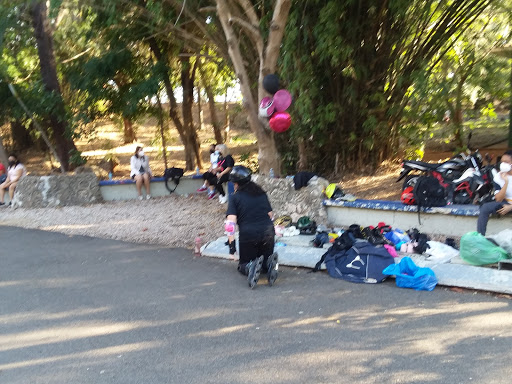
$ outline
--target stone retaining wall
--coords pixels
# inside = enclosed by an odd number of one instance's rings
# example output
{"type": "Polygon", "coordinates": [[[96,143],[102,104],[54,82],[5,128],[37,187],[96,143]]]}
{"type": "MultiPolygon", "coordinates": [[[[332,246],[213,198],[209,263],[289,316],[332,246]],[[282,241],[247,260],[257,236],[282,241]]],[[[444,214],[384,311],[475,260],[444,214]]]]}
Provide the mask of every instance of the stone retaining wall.
{"type": "Polygon", "coordinates": [[[274,178],[258,175],[253,175],[251,180],[260,185],[266,191],[276,217],[283,215],[290,215],[295,223],[301,216],[308,216],[319,224],[327,224],[327,214],[326,207],[323,206],[323,190],[330,183],[325,179],[316,177],[310,181],[309,185],[295,192],[293,179],[274,178]]]}
{"type": "Polygon", "coordinates": [[[69,175],[35,176],[25,176],[18,183],[12,203],[14,207],[33,208],[56,207],[60,206],[83,205],[94,203],[98,203],[103,201],[98,183],[98,180],[95,174],[91,172],[79,173],[81,174],[69,175]]]}

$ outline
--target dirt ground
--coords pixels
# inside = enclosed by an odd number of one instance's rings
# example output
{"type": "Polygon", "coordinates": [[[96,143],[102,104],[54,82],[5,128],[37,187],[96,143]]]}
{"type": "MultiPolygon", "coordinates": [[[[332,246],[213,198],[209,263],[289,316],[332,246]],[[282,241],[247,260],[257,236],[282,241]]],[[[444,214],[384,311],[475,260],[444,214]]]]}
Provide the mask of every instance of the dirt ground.
{"type": "MultiPolygon", "coordinates": [[[[106,155],[114,154],[120,164],[116,166],[113,176],[115,180],[129,177],[129,162],[137,145],[142,145],[150,158],[150,162],[154,175],[162,176],[165,168],[155,119],[148,118],[136,124],[137,134],[137,142],[124,145],[121,129],[110,121],[97,122],[93,134],[83,137],[76,142],[77,147],[88,160],[87,164],[92,165],[102,178],[107,178],[107,166],[103,160],[106,155]]],[[[387,200],[399,200],[402,184],[396,183],[400,170],[400,160],[383,163],[373,174],[365,174],[355,171],[331,177],[331,182],[341,182],[343,189],[359,198],[387,200]]],[[[232,127],[228,134],[228,145],[237,163],[257,162],[257,140],[249,129],[242,115],[236,113],[236,108],[233,104],[230,108],[232,119],[232,127]]],[[[506,140],[507,136],[506,121],[499,124],[490,123],[485,129],[481,128],[472,130],[471,147],[480,150],[482,154],[489,153],[495,157],[501,155],[506,149],[506,140]]],[[[450,139],[449,127],[440,126],[433,137],[427,141],[423,160],[433,162],[442,162],[453,156],[453,144],[450,139]]],[[[49,174],[56,165],[50,161],[48,154],[32,150],[20,155],[30,174],[38,175],[49,174]]],[[[202,129],[198,132],[201,145],[203,163],[200,172],[205,171],[209,165],[209,145],[215,142],[208,112],[204,110],[202,129]]],[[[183,149],[176,130],[170,130],[171,134],[168,140],[168,166],[185,168],[183,149]]]]}

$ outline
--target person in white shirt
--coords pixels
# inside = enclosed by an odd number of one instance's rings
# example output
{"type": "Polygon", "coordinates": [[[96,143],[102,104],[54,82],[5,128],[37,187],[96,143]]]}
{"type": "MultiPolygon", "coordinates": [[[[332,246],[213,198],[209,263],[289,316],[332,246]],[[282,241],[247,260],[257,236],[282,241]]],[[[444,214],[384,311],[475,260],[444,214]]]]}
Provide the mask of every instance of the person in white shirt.
{"type": "Polygon", "coordinates": [[[150,181],[152,174],[149,164],[149,158],[145,155],[142,146],[137,146],[134,154],[130,160],[131,170],[130,177],[135,180],[139,200],[143,200],[142,191],[142,185],[145,184],[146,194],[146,199],[151,199],[150,190],[150,181]]]}
{"type": "MultiPolygon", "coordinates": [[[[217,168],[218,160],[220,156],[220,152],[216,150],[216,144],[211,144],[209,149],[210,153],[210,161],[211,165],[207,172],[211,172],[213,169],[217,168]]],[[[208,186],[205,179],[205,181],[201,187],[196,191],[198,192],[203,192],[207,190],[208,186]]]]}
{"type": "Polygon", "coordinates": [[[485,235],[489,216],[494,213],[497,213],[504,216],[512,211],[512,150],[509,150],[501,157],[500,172],[495,175],[494,180],[497,191],[495,195],[495,201],[486,203],[481,206],[477,224],[477,230],[480,234],[485,235]]]}
{"type": "Polygon", "coordinates": [[[8,188],[9,197],[12,202],[12,200],[14,195],[15,189],[19,181],[22,177],[26,175],[26,169],[24,165],[20,163],[20,162],[15,154],[10,154],[8,158],[8,168],[7,177],[5,181],[0,185],[0,206],[5,204],[4,200],[5,192],[8,188]]]}

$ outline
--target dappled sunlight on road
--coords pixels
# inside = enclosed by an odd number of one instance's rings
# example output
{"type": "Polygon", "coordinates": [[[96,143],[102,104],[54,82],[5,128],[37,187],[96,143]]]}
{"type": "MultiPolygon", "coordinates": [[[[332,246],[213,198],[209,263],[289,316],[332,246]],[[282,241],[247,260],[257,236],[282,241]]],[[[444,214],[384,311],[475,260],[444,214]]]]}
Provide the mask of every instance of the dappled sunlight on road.
{"type": "Polygon", "coordinates": [[[66,354],[36,359],[31,359],[4,364],[0,364],[0,371],[20,368],[24,368],[41,365],[54,364],[60,362],[64,362],[72,360],[85,360],[90,364],[95,364],[99,363],[98,358],[103,357],[109,357],[113,358],[117,356],[119,359],[119,354],[134,352],[139,352],[160,346],[163,343],[159,341],[152,341],[150,342],[141,342],[118,345],[102,348],[92,349],[83,352],[66,354]]]}

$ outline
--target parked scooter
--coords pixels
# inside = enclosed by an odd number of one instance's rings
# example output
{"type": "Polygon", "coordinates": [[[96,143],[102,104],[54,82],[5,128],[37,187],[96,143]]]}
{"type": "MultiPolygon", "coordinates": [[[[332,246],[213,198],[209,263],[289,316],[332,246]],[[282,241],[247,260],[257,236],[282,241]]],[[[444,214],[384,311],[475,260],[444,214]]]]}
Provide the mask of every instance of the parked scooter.
{"type": "Polygon", "coordinates": [[[418,161],[407,160],[402,163],[402,170],[397,182],[405,178],[402,190],[415,184],[416,178],[423,175],[431,175],[437,178],[446,190],[449,204],[480,204],[492,198],[493,189],[492,178],[492,170],[494,166],[490,164],[491,160],[490,156],[486,155],[487,166],[483,167],[483,160],[481,155],[477,149],[474,153],[466,154],[462,153],[455,157],[443,163],[435,164],[418,161]]]}

